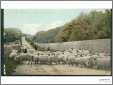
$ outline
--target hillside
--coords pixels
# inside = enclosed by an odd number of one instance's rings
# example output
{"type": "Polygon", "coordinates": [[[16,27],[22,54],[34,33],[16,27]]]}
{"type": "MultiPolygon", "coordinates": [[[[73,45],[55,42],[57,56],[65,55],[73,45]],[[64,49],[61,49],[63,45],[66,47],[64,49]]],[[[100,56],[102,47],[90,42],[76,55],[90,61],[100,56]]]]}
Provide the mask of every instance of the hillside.
{"type": "Polygon", "coordinates": [[[111,17],[112,17],[111,13],[112,15],[112,10],[105,10],[104,12],[100,11],[91,11],[90,13],[86,14],[82,14],[76,18],[67,23],[66,23],[62,26],[60,28],[60,26],[54,29],[46,31],[38,32],[37,33],[34,37],[33,40],[39,43],[43,43],[60,42],[74,41],[83,40],[87,40],[98,39],[111,38],[111,30],[112,26],[111,21],[112,23],[111,17]]]}
{"type": "Polygon", "coordinates": [[[46,31],[41,31],[36,34],[33,38],[34,41],[37,42],[41,43],[54,42],[54,39],[57,34],[62,30],[62,27],[57,27],[57,28],[46,31]]]}

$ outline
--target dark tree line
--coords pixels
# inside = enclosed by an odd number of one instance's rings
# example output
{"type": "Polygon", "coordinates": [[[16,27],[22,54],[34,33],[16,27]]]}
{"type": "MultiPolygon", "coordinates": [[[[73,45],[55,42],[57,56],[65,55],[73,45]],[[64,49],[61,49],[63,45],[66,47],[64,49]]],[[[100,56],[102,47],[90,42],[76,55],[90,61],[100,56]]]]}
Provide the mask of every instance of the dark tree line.
{"type": "Polygon", "coordinates": [[[22,32],[18,29],[14,28],[5,28],[4,31],[4,43],[13,42],[17,40],[21,41],[22,32]]]}

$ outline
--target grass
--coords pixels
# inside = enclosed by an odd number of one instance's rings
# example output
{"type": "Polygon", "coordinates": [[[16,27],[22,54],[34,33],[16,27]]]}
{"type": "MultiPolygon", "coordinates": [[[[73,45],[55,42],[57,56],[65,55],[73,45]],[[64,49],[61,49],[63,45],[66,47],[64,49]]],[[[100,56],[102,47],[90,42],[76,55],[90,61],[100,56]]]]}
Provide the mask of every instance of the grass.
{"type": "MultiPolygon", "coordinates": [[[[5,61],[4,64],[5,64],[6,75],[11,75],[13,73],[14,69],[21,63],[18,61],[13,60],[12,58],[9,58],[9,55],[13,49],[15,49],[13,46],[8,46],[7,45],[4,47],[4,57],[5,57],[5,61]]],[[[18,47],[18,46],[17,46],[18,47]]],[[[18,48],[17,49],[18,49],[18,48]]]]}
{"type": "Polygon", "coordinates": [[[14,69],[17,69],[15,68],[19,65],[19,61],[14,61],[14,60],[10,58],[6,58],[5,60],[5,64],[6,68],[5,67],[6,71],[6,75],[11,75],[13,73],[14,69]]]}

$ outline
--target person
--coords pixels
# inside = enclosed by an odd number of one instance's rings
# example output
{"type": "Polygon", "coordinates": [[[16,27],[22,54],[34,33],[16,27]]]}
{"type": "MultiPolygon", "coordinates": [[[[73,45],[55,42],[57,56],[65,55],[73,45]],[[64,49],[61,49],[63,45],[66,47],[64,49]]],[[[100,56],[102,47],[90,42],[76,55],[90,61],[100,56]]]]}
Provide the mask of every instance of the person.
{"type": "Polygon", "coordinates": [[[27,53],[27,49],[24,49],[24,53],[27,53]]]}

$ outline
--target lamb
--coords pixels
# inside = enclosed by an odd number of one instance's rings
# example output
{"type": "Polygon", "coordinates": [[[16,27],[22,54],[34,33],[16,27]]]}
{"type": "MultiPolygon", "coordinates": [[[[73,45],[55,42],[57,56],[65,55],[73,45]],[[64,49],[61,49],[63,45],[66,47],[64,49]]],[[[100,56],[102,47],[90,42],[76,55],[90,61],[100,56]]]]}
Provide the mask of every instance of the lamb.
{"type": "Polygon", "coordinates": [[[35,50],[33,49],[28,49],[28,53],[32,53],[31,54],[35,53],[35,50]]]}

